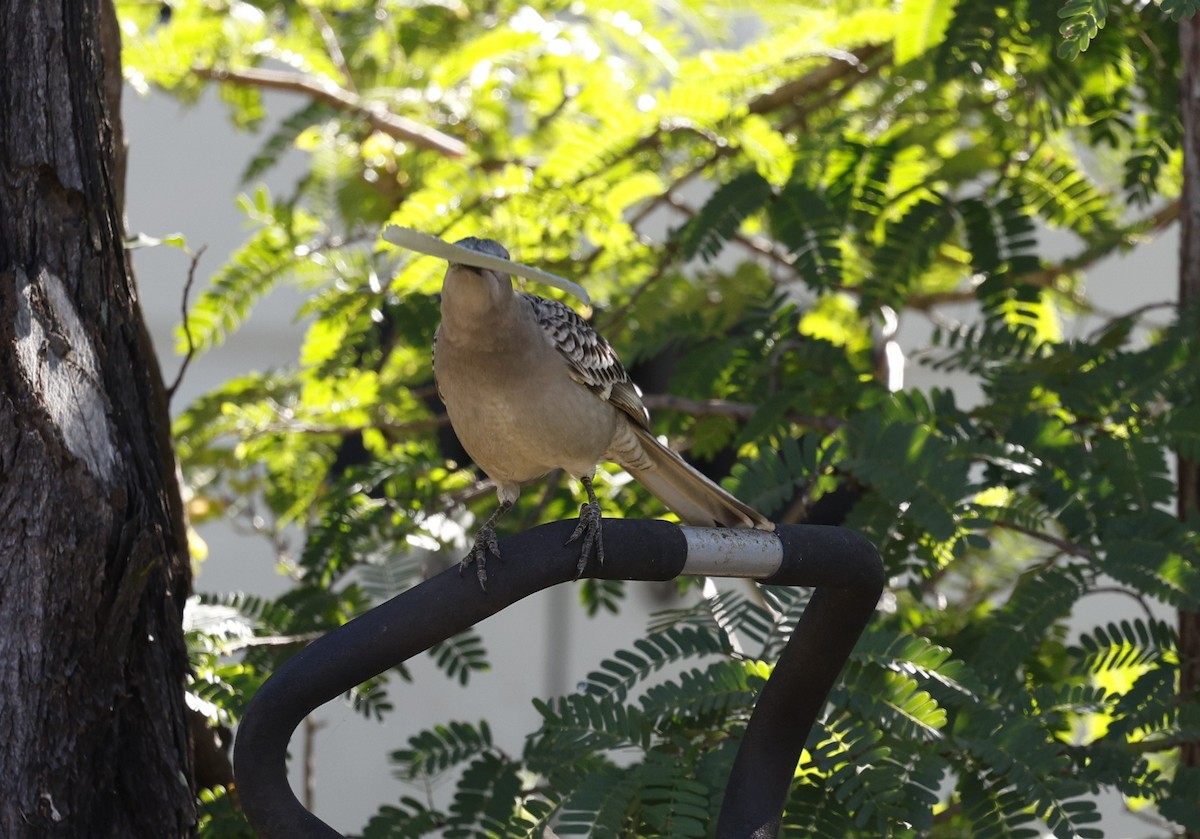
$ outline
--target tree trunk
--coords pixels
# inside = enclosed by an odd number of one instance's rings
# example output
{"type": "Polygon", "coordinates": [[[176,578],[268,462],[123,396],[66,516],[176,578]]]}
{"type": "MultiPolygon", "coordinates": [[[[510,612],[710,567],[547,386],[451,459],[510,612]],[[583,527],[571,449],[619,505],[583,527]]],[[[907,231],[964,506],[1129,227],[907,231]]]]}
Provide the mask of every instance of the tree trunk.
{"type": "Polygon", "coordinates": [[[0,216],[0,837],[175,837],[195,834],[195,812],[183,695],[187,661],[180,623],[191,574],[162,380],[139,310],[123,247],[117,134],[113,122],[115,67],[110,0],[68,0],[58,3],[0,0],[0,216]],[[101,22],[107,24],[109,69],[106,74],[101,22]]]}
{"type": "MultiPolygon", "coordinates": [[[[1181,53],[1183,69],[1181,110],[1184,130],[1184,147],[1183,151],[1184,185],[1182,200],[1179,302],[1181,308],[1200,305],[1200,15],[1180,22],[1181,53]]],[[[1200,690],[1200,612],[1181,610],[1179,616],[1181,675],[1180,698],[1195,700],[1200,690]]],[[[1193,518],[1200,514],[1200,464],[1180,456],[1178,460],[1178,512],[1181,519],[1193,518]]],[[[1200,742],[1192,741],[1182,746],[1181,765],[1200,768],[1200,742]]],[[[1191,839],[1200,839],[1200,830],[1187,833],[1191,839]]]]}

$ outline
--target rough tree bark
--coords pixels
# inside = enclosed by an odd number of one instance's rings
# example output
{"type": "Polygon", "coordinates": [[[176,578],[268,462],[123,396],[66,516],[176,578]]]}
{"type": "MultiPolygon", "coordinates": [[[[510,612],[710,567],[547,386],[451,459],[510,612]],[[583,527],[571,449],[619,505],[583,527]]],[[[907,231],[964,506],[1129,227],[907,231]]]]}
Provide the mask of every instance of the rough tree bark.
{"type": "Polygon", "coordinates": [[[102,22],[113,44],[110,0],[65,0],[59,3],[0,0],[0,228],[0,837],[176,837],[195,833],[194,795],[182,690],[187,664],[180,620],[191,577],[161,375],[145,331],[122,244],[119,138],[113,119],[115,80],[105,69],[102,22]]]}
{"type": "MultiPolygon", "coordinates": [[[[1181,110],[1184,130],[1184,187],[1182,196],[1179,301],[1181,308],[1200,305],[1200,15],[1180,22],[1181,53],[1183,69],[1181,110]]],[[[1181,610],[1179,616],[1181,673],[1180,698],[1193,699],[1200,695],[1200,612],[1181,610]]],[[[1200,464],[1180,456],[1178,460],[1178,512],[1181,519],[1193,518],[1200,514],[1200,464]]],[[[1200,767],[1200,742],[1192,741],[1182,745],[1181,763],[1185,766],[1200,767]]],[[[1187,833],[1191,839],[1200,839],[1200,830],[1187,833]]]]}

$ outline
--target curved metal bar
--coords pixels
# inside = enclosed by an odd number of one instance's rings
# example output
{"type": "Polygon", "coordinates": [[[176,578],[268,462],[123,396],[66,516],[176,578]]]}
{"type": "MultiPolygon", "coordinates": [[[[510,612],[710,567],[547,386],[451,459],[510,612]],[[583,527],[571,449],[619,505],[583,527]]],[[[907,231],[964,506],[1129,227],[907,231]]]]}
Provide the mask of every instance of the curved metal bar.
{"type": "Polygon", "coordinates": [[[762,691],[735,757],[717,824],[716,837],[770,839],[778,835],[783,809],[804,744],[827,696],[858,639],[873,614],[885,583],[883,566],[874,546],[859,534],[842,528],[822,526],[781,526],[777,529],[784,548],[783,566],[777,574],[761,582],[772,584],[815,586],[815,590],[762,691]]]}
{"type": "MultiPolygon", "coordinates": [[[[494,563],[485,594],[471,576],[449,569],[320,638],[280,667],[255,695],[238,729],[234,755],[235,775],[242,807],[252,827],[264,839],[324,839],[341,835],[300,805],[287,780],[286,751],[293,732],[308,713],[357,685],[537,591],[573,579],[579,546],[565,546],[575,522],[563,521],[541,526],[501,541],[504,563],[494,563]]],[[[873,611],[883,587],[883,569],[874,547],[856,533],[838,528],[794,525],[778,527],[784,554],[776,572],[763,582],[818,587],[763,691],[737,754],[718,823],[717,837],[771,837],[777,835],[782,809],[805,738],[849,653],[873,611]]],[[[588,577],[669,581],[685,571],[689,544],[681,526],[659,521],[605,519],[606,563],[586,570],[588,577]]],[[[756,570],[764,567],[761,555],[749,560],[756,570]]]]}

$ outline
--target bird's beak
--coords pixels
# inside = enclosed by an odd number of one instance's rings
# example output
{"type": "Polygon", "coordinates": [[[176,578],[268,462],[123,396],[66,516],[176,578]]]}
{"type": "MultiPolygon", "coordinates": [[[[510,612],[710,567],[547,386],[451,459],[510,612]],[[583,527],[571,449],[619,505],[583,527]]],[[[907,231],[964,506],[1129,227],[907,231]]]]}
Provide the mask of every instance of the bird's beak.
{"type": "Polygon", "coordinates": [[[447,260],[451,268],[458,267],[484,268],[519,276],[557,288],[590,306],[590,295],[583,287],[569,280],[527,265],[487,254],[481,253],[446,242],[439,238],[416,230],[387,224],[382,233],[382,239],[398,246],[447,260]]]}

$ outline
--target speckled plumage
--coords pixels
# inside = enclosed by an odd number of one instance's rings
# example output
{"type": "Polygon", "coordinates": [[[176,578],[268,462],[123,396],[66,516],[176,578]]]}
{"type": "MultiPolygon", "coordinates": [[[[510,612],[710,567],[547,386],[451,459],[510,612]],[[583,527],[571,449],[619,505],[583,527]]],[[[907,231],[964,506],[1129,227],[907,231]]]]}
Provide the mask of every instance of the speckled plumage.
{"type": "Polygon", "coordinates": [[[573,379],[589,388],[600,398],[613,404],[644,428],[649,428],[649,415],[641,400],[640,394],[611,345],[576,312],[563,303],[523,292],[521,297],[531,305],[538,323],[567,362],[573,379]]]}

